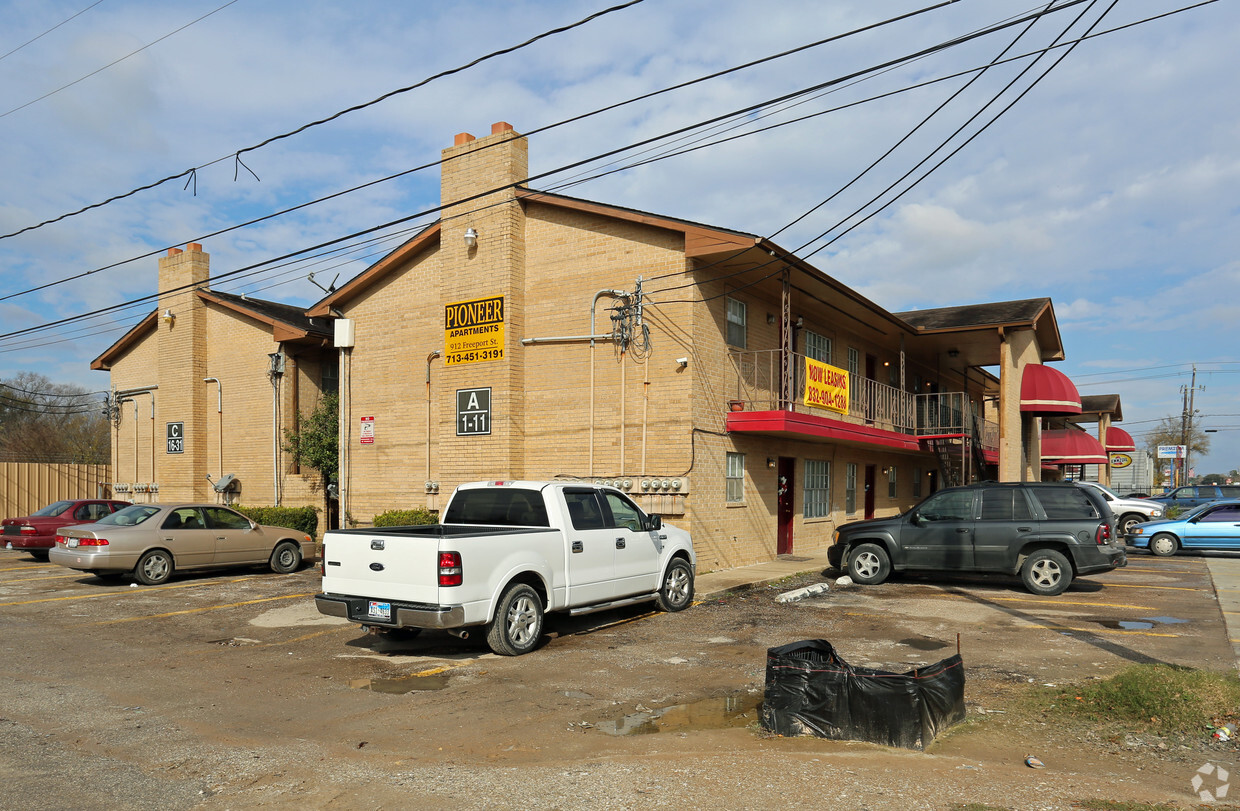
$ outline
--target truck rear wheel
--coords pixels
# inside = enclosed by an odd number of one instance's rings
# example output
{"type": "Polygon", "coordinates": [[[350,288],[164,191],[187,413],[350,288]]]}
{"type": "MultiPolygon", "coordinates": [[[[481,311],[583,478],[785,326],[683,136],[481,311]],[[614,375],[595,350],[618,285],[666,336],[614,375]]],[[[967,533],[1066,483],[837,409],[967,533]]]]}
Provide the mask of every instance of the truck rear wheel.
{"type": "Polygon", "coordinates": [[[501,597],[494,617],[487,627],[487,641],[490,648],[499,655],[510,656],[522,655],[534,649],[540,639],[543,625],[543,606],[540,597],[532,587],[523,583],[517,583],[510,586],[501,597]]]}
{"type": "Polygon", "coordinates": [[[1022,580],[1027,590],[1036,595],[1053,596],[1062,593],[1070,584],[1073,578],[1073,572],[1071,566],[1065,557],[1057,551],[1049,549],[1041,549],[1033,552],[1027,557],[1020,571],[1022,580]]]}

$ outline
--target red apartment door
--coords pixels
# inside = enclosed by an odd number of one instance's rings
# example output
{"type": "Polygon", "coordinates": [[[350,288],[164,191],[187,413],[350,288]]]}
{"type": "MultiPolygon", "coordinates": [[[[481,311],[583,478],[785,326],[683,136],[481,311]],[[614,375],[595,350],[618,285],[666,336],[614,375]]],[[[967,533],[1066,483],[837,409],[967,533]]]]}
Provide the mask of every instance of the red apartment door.
{"type": "Polygon", "coordinates": [[[777,473],[777,554],[791,554],[793,549],[794,490],[795,458],[779,457],[777,473]]]}
{"type": "Polygon", "coordinates": [[[866,465],[864,476],[864,519],[871,519],[875,517],[875,499],[876,469],[876,465],[866,465]]]}

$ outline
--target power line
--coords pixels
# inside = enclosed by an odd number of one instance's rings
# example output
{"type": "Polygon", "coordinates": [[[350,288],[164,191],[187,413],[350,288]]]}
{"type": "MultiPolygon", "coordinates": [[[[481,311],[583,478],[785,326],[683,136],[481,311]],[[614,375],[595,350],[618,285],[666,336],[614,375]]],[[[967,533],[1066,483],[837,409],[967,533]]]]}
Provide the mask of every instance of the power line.
{"type": "Polygon", "coordinates": [[[81,77],[45,94],[0,114],[0,118],[4,118],[71,87],[108,69],[155,45],[239,1],[237,0],[229,0],[225,4],[176,29],[141,47],[81,77]]]}
{"type": "Polygon", "coordinates": [[[95,2],[49,29],[0,56],[0,61],[8,57],[54,31],[103,2],[103,0],[97,0],[95,2]]]}
{"type": "MultiPolygon", "coordinates": [[[[645,0],[630,0],[625,3],[592,14],[575,23],[547,31],[518,44],[487,54],[461,66],[443,71],[406,87],[391,91],[371,101],[345,109],[323,119],[306,124],[294,130],[271,137],[255,145],[242,148],[233,153],[172,175],[63,215],[0,236],[0,240],[10,238],[83,213],[185,177],[193,178],[197,171],[233,158],[240,164],[240,154],[256,150],[275,141],[290,137],[313,127],[330,122],[342,116],[379,103],[398,94],[409,92],[437,79],[461,72],[488,60],[517,51],[545,38],[577,28],[600,17],[640,3],[645,0]]],[[[230,0],[229,5],[238,0],[230,0]]]]}
{"type": "MultiPolygon", "coordinates": [[[[732,116],[742,115],[771,104],[781,102],[843,82],[869,72],[885,69],[891,65],[917,58],[952,46],[964,41],[1042,16],[1053,11],[1057,11],[1087,1],[1085,0],[1072,0],[1070,3],[1032,15],[1027,15],[1010,22],[988,28],[967,36],[954,39],[911,55],[870,68],[865,71],[860,71],[845,77],[832,80],[792,93],[735,111],[731,113],[713,118],[706,121],[634,143],[627,146],[616,149],[528,178],[515,184],[486,191],[465,199],[451,202],[445,205],[455,205],[485,196],[513,185],[521,185],[531,180],[556,174],[608,157],[676,135],[707,125],[713,124],[732,116]]],[[[282,255],[262,262],[246,266],[225,274],[214,277],[212,281],[231,277],[239,274],[259,272],[266,265],[332,246],[356,237],[374,233],[440,210],[443,206],[437,206],[430,209],[358,232],[282,255]]],[[[185,288],[179,288],[175,290],[164,291],[110,307],[97,310],[35,327],[0,335],[0,339],[10,338],[19,335],[55,327],[73,320],[95,316],[144,301],[148,301],[157,297],[162,294],[174,293],[185,288]]],[[[124,263],[117,263],[66,279],[51,284],[57,284],[114,267],[124,263]]],[[[1137,23],[1133,23],[1113,29],[1089,35],[1090,38],[1114,31],[1121,30],[1137,23]]],[[[1218,0],[1206,0],[1201,3],[1180,9],[1175,13],[1211,3],[1218,0]]],[[[0,299],[7,298],[51,286],[50,284],[42,287],[20,293],[15,293],[0,299]]],[[[234,229],[230,228],[214,232],[208,236],[221,234],[234,229]]],[[[1147,22],[1168,15],[1164,14],[1156,16],[1140,22],[1147,22]]],[[[543,131],[559,124],[542,127],[539,131],[543,131]]],[[[140,257],[134,259],[146,258],[144,257],[154,255],[154,252],[140,257]]],[[[1073,44],[1083,41],[1084,37],[1076,40],[1073,44]]],[[[614,109],[616,105],[604,109],[614,109]]],[[[1009,105],[1008,110],[1013,105],[1009,105]]],[[[595,113],[585,114],[590,115],[595,113]]]]}

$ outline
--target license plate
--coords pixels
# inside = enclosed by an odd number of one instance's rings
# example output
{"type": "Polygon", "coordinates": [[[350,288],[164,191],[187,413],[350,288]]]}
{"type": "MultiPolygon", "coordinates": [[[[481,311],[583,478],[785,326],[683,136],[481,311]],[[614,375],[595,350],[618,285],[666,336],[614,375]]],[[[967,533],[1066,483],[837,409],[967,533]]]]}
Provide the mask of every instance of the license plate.
{"type": "Polygon", "coordinates": [[[368,616],[372,618],[387,620],[391,620],[391,604],[387,602],[383,602],[369,601],[368,616]]]}
{"type": "Polygon", "coordinates": [[[66,539],[66,546],[70,548],[74,548],[79,546],[79,539],[75,537],[71,537],[66,539]]]}

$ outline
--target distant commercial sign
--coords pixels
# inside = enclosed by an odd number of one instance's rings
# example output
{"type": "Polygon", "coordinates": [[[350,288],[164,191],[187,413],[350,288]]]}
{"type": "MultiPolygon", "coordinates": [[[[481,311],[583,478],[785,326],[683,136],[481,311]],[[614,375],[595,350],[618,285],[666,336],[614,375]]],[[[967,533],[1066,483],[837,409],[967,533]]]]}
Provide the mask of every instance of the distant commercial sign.
{"type": "Polygon", "coordinates": [[[1132,457],[1130,455],[1123,453],[1112,453],[1110,456],[1110,467],[1116,469],[1121,469],[1132,465],[1133,461],[1132,457]]]}
{"type": "Polygon", "coordinates": [[[1184,458],[1187,454],[1187,447],[1184,445],[1159,445],[1157,449],[1157,458],[1163,459],[1166,458],[1177,459],[1184,458]]]}

